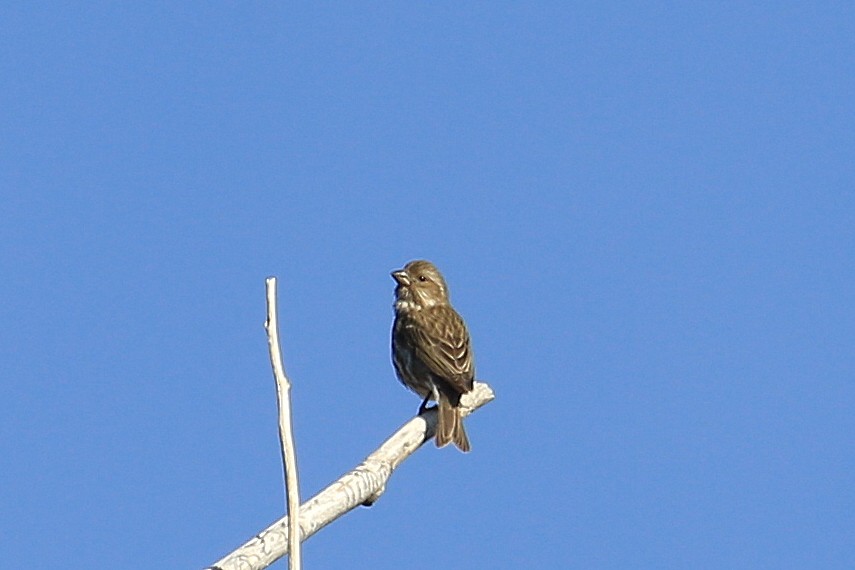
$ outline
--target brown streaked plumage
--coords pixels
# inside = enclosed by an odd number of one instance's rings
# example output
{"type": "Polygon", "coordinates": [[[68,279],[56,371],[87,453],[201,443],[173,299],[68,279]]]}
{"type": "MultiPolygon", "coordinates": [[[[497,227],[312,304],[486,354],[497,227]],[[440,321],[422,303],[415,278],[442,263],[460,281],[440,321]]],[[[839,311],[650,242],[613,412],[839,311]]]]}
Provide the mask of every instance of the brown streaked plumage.
{"type": "Polygon", "coordinates": [[[472,389],[475,375],[469,333],[463,320],[450,304],[446,282],[436,267],[428,261],[418,260],[409,262],[403,269],[391,273],[397,284],[395,292],[395,319],[392,332],[392,355],[394,367],[402,383],[425,399],[418,411],[423,412],[428,402],[432,400],[437,401],[438,419],[436,446],[442,447],[452,442],[462,451],[469,452],[470,446],[459,411],[460,396],[472,389]]]}

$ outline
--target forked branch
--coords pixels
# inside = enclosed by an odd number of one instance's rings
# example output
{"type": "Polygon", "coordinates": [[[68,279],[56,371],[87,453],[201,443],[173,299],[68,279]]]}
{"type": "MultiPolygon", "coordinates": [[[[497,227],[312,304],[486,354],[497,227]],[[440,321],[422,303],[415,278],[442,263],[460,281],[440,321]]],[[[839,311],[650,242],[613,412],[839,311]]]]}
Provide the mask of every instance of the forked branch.
{"type": "MultiPolygon", "coordinates": [[[[432,409],[406,423],[358,466],[330,485],[300,507],[299,512],[299,534],[303,541],[349,511],[362,504],[371,504],[382,495],[387,482],[396,468],[422,445],[434,437],[436,426],[436,411],[432,409]]],[[[208,570],[261,570],[267,568],[274,562],[288,553],[289,531],[287,516],[266,528],[244,544],[211,566],[208,570]]],[[[465,416],[493,400],[495,396],[489,384],[476,381],[473,390],[461,398],[462,414],[465,416]]]]}

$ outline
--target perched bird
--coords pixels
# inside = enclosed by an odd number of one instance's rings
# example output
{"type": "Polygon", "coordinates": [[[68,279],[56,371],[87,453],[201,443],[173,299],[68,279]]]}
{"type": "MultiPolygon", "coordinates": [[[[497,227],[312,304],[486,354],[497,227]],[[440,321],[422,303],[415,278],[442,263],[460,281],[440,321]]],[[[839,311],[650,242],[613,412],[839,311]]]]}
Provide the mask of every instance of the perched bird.
{"type": "Polygon", "coordinates": [[[404,268],[390,273],[397,283],[395,291],[395,318],[392,331],[392,359],[398,377],[403,384],[424,398],[418,412],[424,412],[429,401],[437,401],[438,423],[436,434],[436,446],[442,447],[452,442],[464,453],[471,449],[463,424],[459,406],[461,395],[472,389],[475,375],[469,333],[463,320],[450,304],[447,285],[439,270],[430,261],[418,260],[409,262],[404,268]]]}

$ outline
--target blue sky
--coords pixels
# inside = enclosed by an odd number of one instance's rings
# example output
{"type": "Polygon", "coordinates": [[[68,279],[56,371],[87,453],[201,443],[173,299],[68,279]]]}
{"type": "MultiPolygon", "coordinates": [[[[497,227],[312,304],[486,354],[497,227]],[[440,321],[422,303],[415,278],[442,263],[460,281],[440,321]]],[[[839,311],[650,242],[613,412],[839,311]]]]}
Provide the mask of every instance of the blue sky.
{"type": "Polygon", "coordinates": [[[279,276],[283,351],[292,381],[303,497],[308,498],[362,459],[415,412],[420,400],[397,384],[388,355],[394,270],[413,258],[431,258],[444,272],[473,337],[479,377],[491,383],[498,399],[467,420],[472,454],[427,446],[401,467],[377,506],[352,512],[304,544],[306,568],[855,568],[855,293],[855,9],[848,3],[394,3],[294,5],[154,2],[143,5],[22,3],[0,9],[0,244],[0,557],[31,568],[202,568],[281,516],[283,506],[275,398],[264,339],[264,277],[279,276]]]}

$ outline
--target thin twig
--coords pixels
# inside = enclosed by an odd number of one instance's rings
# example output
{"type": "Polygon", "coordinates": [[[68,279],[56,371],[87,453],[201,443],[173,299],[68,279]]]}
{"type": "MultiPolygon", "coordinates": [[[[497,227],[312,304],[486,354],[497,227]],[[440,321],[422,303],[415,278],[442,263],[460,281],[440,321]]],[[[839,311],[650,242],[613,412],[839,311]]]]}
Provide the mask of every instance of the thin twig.
{"type": "MultiPolygon", "coordinates": [[[[387,482],[396,468],[407,458],[435,435],[436,423],[436,410],[432,409],[421,415],[414,417],[398,430],[361,464],[334,482],[300,507],[300,536],[305,540],[344,514],[360,505],[374,503],[384,492],[387,482]]],[[[292,539],[287,518],[282,518],[210,567],[209,570],[263,570],[288,553],[289,543],[292,539]]],[[[496,398],[490,386],[482,382],[476,382],[473,390],[461,397],[462,412],[465,416],[496,398]]]]}
{"type": "Polygon", "coordinates": [[[301,538],[299,517],[300,513],[300,503],[296,456],[292,425],[290,394],[291,384],[284,370],[279,339],[277,299],[277,281],[275,277],[268,277],[266,281],[267,311],[267,319],[265,326],[268,338],[270,359],[276,383],[279,421],[279,435],[286,488],[286,500],[289,528],[298,530],[289,537],[289,570],[301,570],[301,551],[300,544],[301,538]]]}

